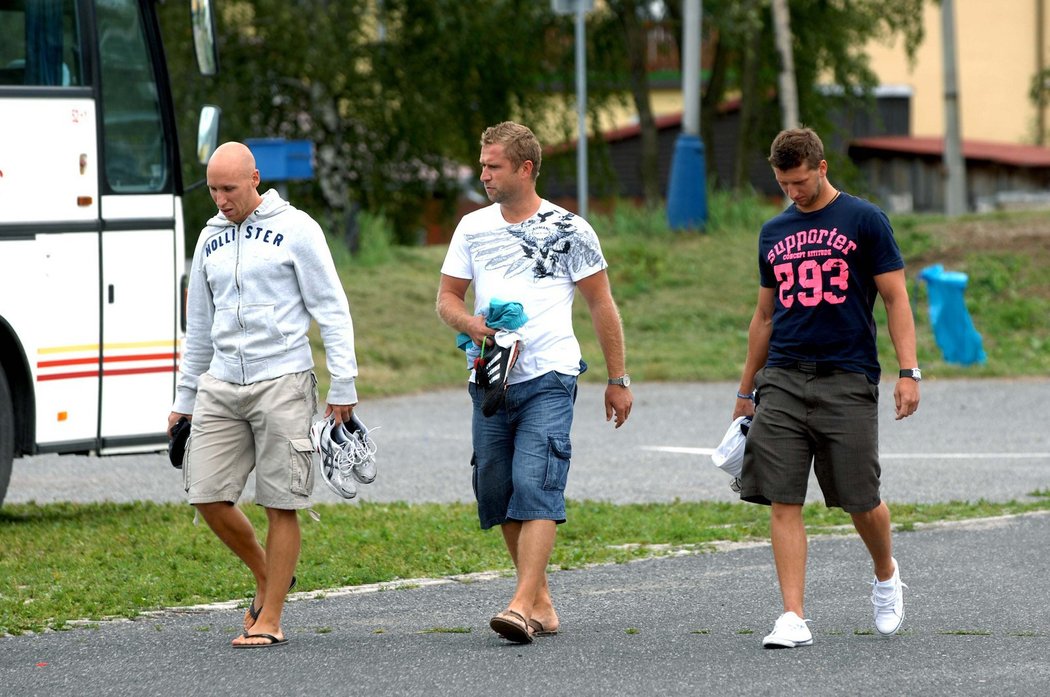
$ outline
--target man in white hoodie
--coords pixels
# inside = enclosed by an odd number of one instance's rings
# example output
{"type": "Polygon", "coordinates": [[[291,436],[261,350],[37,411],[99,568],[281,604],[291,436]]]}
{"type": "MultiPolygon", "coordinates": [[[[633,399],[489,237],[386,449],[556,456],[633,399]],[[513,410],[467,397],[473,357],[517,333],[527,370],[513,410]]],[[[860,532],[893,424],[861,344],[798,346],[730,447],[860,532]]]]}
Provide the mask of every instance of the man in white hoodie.
{"type": "Polygon", "coordinates": [[[256,595],[244,618],[244,633],[233,640],[234,648],[273,647],[287,642],[279,624],[286,595],[292,585],[301,542],[297,511],[309,507],[313,484],[313,450],[309,433],[319,403],[308,335],[311,317],[319,324],[332,380],[324,415],[349,423],[357,401],[354,332],[348,304],[322,230],[310,216],[286,202],[273,190],[258,194],[260,176],[249,148],[233,141],[219,146],[208,164],[207,185],[219,211],[203,229],[195,249],[189,286],[186,339],[168,433],[181,416],[193,422],[182,471],[188,498],[215,533],[250,569],[256,582],[256,595]],[[236,505],[251,470],[256,472],[256,502],[266,509],[269,525],[264,549],[250,521],[236,505]]]}

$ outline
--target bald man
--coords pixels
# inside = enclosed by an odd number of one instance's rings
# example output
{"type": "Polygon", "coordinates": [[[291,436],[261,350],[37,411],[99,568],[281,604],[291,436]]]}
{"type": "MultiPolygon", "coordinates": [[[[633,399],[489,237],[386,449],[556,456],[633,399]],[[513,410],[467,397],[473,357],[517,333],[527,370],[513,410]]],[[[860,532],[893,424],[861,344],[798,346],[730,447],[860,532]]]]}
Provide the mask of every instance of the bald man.
{"type": "Polygon", "coordinates": [[[202,230],[194,251],[188,295],[186,338],[168,432],[182,416],[191,421],[191,433],[183,464],[183,482],[189,499],[218,537],[238,556],[255,577],[255,596],[244,617],[244,632],[232,641],[234,648],[263,648],[286,644],[281,619],[286,593],[292,586],[301,543],[297,511],[309,507],[314,481],[310,427],[319,409],[311,349],[307,335],[312,317],[318,323],[332,380],[324,415],[349,423],[357,401],[354,335],[349,306],[321,228],[309,215],[293,207],[273,190],[258,194],[260,178],[252,153],[244,144],[229,142],[216,149],[207,168],[207,185],[218,210],[202,230]],[[265,547],[260,544],[252,524],[236,504],[251,470],[256,472],[255,501],[266,509],[268,524],[265,547]]]}

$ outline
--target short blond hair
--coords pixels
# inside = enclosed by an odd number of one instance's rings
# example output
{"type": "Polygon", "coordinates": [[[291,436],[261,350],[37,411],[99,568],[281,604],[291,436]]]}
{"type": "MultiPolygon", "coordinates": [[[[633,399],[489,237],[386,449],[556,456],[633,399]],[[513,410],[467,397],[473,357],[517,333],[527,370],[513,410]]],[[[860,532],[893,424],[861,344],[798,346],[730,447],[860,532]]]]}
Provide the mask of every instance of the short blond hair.
{"type": "Polygon", "coordinates": [[[505,121],[488,128],[483,132],[480,142],[482,147],[489,145],[501,145],[504,149],[504,153],[510,161],[516,171],[527,161],[533,162],[531,177],[535,181],[540,171],[542,156],[542,149],[538,140],[533,132],[526,126],[510,121],[505,121]]]}

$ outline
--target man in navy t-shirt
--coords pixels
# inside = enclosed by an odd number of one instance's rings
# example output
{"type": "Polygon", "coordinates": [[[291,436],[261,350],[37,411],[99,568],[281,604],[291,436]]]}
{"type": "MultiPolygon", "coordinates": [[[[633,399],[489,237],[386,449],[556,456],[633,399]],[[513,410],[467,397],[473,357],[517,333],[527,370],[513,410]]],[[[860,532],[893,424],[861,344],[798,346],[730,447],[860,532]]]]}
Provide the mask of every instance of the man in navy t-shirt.
{"type": "Polygon", "coordinates": [[[875,205],[838,190],[828,180],[823,145],[817,133],[807,128],[782,131],[773,142],[769,159],[780,188],[794,203],[763,226],[759,240],[760,287],[757,306],[749,328],[748,351],[733,416],[755,416],[748,435],[741,478],[741,499],[771,506],[771,537],[784,611],[762,644],[769,648],[789,648],[813,643],[804,616],[804,594],[807,539],[802,515],[811,462],[827,505],[849,513],[874,562],[873,600],[875,629],[882,635],[895,635],[904,618],[902,582],[892,551],[889,510],[879,495],[878,423],[879,369],[873,308],[877,294],[886,306],[889,332],[901,370],[894,391],[897,420],[912,415],[918,407],[920,373],[917,362],[914,324],[906,287],[903,262],[886,215],[875,205]]]}

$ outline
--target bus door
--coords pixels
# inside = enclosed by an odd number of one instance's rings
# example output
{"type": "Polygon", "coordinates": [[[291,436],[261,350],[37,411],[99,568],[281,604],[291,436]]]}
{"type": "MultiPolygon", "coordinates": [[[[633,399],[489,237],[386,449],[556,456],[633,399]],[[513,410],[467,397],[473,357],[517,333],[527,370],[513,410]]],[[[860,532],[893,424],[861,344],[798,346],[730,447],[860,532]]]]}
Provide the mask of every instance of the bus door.
{"type": "Polygon", "coordinates": [[[163,433],[173,399],[178,347],[178,287],[184,264],[181,203],[176,194],[178,157],[166,76],[152,3],[135,0],[111,0],[96,5],[100,85],[99,132],[102,145],[101,182],[101,253],[102,363],[100,451],[109,452],[158,440],[157,434],[163,433]]]}
{"type": "Polygon", "coordinates": [[[100,307],[97,292],[99,285],[99,221],[97,125],[95,107],[76,0],[43,0],[35,2],[0,0],[0,318],[10,327],[27,360],[36,397],[36,441],[92,446],[97,436],[100,307]]]}

